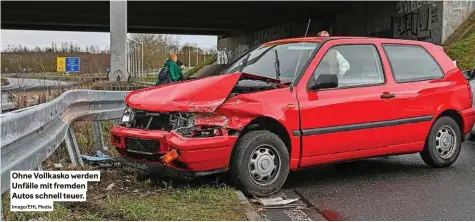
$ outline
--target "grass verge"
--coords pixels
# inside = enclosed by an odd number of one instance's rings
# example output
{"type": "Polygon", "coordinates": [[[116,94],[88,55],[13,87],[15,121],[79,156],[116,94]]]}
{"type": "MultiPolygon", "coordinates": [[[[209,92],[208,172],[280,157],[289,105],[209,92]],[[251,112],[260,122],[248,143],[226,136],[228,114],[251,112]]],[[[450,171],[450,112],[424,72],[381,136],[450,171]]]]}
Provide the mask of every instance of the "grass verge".
{"type": "Polygon", "coordinates": [[[209,65],[216,61],[216,57],[211,57],[205,60],[205,61],[201,63],[197,66],[185,73],[184,74],[185,78],[188,78],[194,74],[203,67],[207,65],[209,65]]]}
{"type": "MultiPolygon", "coordinates": [[[[101,182],[89,182],[86,202],[55,202],[53,212],[9,212],[9,192],[2,196],[3,212],[7,220],[22,220],[73,221],[78,220],[87,221],[120,220],[124,221],[143,220],[153,221],[166,220],[182,221],[197,220],[220,220],[233,221],[246,219],[243,209],[235,194],[234,189],[218,183],[209,182],[191,183],[183,183],[175,187],[165,180],[149,180],[141,181],[137,180],[137,172],[131,168],[121,167],[101,169],[101,182]],[[111,190],[105,189],[112,184],[114,184],[111,190]]],[[[75,168],[79,170],[91,170],[91,168],[75,168]]]]}
{"type": "Polygon", "coordinates": [[[462,70],[466,70],[475,68],[475,31],[468,35],[464,38],[457,41],[451,44],[444,46],[444,50],[451,59],[457,61],[457,66],[462,70]]]}

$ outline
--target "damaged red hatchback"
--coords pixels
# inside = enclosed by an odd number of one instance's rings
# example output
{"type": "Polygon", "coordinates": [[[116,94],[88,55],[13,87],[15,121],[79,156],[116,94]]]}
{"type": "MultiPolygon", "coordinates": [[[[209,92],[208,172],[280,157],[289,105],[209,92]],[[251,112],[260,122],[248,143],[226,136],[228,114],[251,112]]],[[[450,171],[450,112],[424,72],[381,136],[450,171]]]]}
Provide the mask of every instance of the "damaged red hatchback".
{"type": "Polygon", "coordinates": [[[249,195],[266,196],[277,192],[285,182],[289,171],[311,166],[371,157],[411,153],[420,153],[424,162],[433,167],[447,167],[455,162],[461,149],[461,143],[470,132],[475,120],[475,111],[472,107],[472,96],[471,87],[460,71],[448,57],[441,47],[425,42],[376,38],[320,37],[309,37],[274,41],[257,46],[230,64],[215,76],[143,89],[132,92],[126,98],[127,107],[124,112],[121,125],[112,129],[112,142],[123,157],[123,163],[148,171],[184,177],[192,177],[227,171],[236,185],[249,195]]]}

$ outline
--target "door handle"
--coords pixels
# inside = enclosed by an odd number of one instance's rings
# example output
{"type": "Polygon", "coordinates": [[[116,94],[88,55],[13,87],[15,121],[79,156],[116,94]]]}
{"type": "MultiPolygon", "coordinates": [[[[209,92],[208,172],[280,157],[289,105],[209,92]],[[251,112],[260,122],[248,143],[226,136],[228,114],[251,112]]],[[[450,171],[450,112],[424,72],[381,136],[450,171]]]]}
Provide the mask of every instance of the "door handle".
{"type": "Polygon", "coordinates": [[[395,96],[395,94],[387,93],[389,92],[384,92],[381,96],[382,99],[388,99],[396,97],[395,96]]]}

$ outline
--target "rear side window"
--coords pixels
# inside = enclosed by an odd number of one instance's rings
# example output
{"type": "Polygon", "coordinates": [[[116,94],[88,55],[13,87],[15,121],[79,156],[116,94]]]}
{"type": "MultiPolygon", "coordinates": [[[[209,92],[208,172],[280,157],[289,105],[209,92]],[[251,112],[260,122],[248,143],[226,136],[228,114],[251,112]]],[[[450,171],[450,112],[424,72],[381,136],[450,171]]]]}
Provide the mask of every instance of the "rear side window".
{"type": "Polygon", "coordinates": [[[396,82],[404,82],[417,81],[442,78],[444,75],[441,69],[437,63],[434,59],[424,48],[420,46],[400,45],[382,45],[388,57],[392,70],[396,82]]]}

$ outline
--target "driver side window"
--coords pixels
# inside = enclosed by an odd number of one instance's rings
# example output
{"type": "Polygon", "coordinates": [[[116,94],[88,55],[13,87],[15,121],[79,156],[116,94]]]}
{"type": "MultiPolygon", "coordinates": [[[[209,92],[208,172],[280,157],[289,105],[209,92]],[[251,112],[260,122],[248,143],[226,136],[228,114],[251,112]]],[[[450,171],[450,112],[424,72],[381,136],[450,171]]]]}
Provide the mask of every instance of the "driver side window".
{"type": "Polygon", "coordinates": [[[367,45],[345,45],[335,46],[329,49],[317,67],[314,73],[314,77],[316,80],[320,74],[328,74],[337,75],[338,79],[338,88],[342,88],[358,86],[382,84],[385,80],[384,74],[381,63],[380,57],[376,47],[373,45],[365,44],[367,45]]]}

